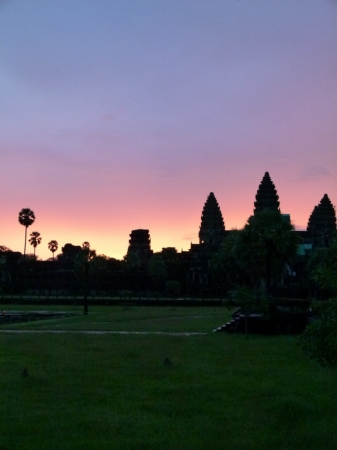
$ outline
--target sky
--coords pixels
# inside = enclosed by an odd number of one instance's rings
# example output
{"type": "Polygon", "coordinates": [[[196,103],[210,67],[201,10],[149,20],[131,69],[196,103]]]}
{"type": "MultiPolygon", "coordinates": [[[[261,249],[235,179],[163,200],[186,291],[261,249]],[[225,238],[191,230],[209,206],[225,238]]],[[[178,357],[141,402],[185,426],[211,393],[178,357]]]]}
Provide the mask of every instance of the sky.
{"type": "Polygon", "coordinates": [[[0,0],[0,202],[1,206],[0,243],[16,251],[23,251],[25,228],[18,223],[18,213],[23,208],[33,209],[36,221],[28,230],[41,232],[42,242],[36,249],[41,259],[52,257],[46,245],[52,238],[59,242],[59,251],[66,242],[78,245],[87,240],[98,253],[121,259],[127,253],[130,230],[141,228],[150,230],[152,250],[159,251],[164,247],[176,247],[178,251],[189,249],[191,242],[197,243],[202,209],[210,192],[214,192],[223,214],[226,229],[241,228],[253,211],[256,192],[265,172],[269,172],[278,192],[282,213],[289,213],[296,228],[305,229],[310,214],[326,192],[335,206],[337,201],[337,1],[333,0],[67,0],[0,0]]]}

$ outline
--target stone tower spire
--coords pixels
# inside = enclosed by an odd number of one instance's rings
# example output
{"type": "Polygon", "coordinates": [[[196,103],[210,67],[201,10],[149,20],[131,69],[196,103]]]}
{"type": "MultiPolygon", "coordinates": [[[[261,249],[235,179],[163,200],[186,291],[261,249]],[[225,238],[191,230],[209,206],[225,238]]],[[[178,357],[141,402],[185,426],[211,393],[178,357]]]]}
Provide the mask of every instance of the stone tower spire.
{"type": "Polygon", "coordinates": [[[264,176],[259,186],[256,196],[256,200],[254,203],[254,215],[266,209],[280,212],[279,205],[280,207],[279,198],[274,184],[272,181],[268,172],[265,172],[264,176]]]}
{"type": "Polygon", "coordinates": [[[199,240],[200,244],[205,244],[211,247],[216,247],[220,245],[224,236],[225,228],[224,222],[220,208],[216,199],[213,192],[211,192],[208,197],[204,206],[202,213],[200,229],[199,234],[199,240]]]}
{"type": "Polygon", "coordinates": [[[308,221],[307,230],[308,233],[312,239],[314,245],[323,246],[329,245],[330,241],[336,233],[336,213],[334,208],[327,194],[325,194],[318,205],[314,207],[314,209],[311,214],[308,221]]]}
{"type": "Polygon", "coordinates": [[[127,255],[133,254],[137,254],[139,258],[142,263],[148,262],[151,257],[153,253],[150,246],[151,241],[150,237],[149,230],[145,229],[132,230],[130,236],[129,245],[127,255]]]}

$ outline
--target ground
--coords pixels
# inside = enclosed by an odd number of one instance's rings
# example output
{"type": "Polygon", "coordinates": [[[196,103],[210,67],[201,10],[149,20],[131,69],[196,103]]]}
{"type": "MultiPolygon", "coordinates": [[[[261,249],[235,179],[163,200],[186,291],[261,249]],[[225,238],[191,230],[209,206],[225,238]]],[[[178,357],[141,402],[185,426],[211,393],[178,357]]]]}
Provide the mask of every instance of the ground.
{"type": "MultiPolygon", "coordinates": [[[[323,369],[305,358],[297,344],[297,338],[289,336],[272,337],[233,335],[211,332],[216,326],[225,323],[230,314],[223,308],[183,308],[91,307],[88,316],[81,315],[70,318],[5,326],[7,330],[59,330],[147,331],[149,334],[126,334],[26,333],[22,334],[0,333],[0,449],[66,449],[206,449],[303,449],[334,448],[333,436],[337,427],[337,376],[334,371],[323,369]],[[170,334],[173,332],[199,332],[204,334],[170,334]],[[25,368],[29,376],[22,376],[25,368]],[[168,334],[151,334],[158,331],[168,334]]],[[[72,308],[76,313],[82,310],[72,308]]]]}

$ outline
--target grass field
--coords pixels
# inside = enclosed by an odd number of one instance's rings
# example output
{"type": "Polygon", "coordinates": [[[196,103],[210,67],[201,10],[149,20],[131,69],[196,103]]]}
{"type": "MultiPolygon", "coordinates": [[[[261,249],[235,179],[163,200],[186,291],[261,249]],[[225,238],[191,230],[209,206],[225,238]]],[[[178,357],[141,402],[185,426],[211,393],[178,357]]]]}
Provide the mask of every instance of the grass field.
{"type": "Polygon", "coordinates": [[[222,308],[144,308],[98,307],[91,309],[89,315],[6,326],[6,329],[93,330],[208,332],[203,335],[112,334],[100,335],[72,334],[0,334],[0,450],[35,449],[239,449],[247,450],[280,449],[337,449],[334,436],[337,426],[337,373],[322,368],[307,360],[297,346],[295,337],[283,336],[273,337],[230,335],[210,331],[227,320],[229,312],[222,308]],[[21,377],[24,368],[28,370],[29,377],[21,377]],[[167,357],[171,364],[163,364],[167,357]]]}
{"type": "Polygon", "coordinates": [[[66,319],[58,320],[53,319],[41,321],[27,322],[10,326],[14,329],[59,329],[72,330],[135,331],[170,332],[209,332],[229,319],[230,313],[226,308],[190,307],[134,307],[130,306],[118,307],[90,307],[88,316],[83,317],[83,307],[65,306],[58,307],[34,306],[6,305],[0,308],[5,311],[14,310],[26,311],[35,310],[65,311],[72,312],[78,315],[66,319]]]}

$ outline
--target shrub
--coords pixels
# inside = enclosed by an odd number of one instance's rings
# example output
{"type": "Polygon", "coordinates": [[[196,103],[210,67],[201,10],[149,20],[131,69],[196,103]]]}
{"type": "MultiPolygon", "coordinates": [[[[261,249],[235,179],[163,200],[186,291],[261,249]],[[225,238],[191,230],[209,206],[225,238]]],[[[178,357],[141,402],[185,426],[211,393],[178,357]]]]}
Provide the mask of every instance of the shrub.
{"type": "Polygon", "coordinates": [[[301,347],[309,358],[316,360],[321,366],[336,368],[337,366],[337,298],[333,298],[323,302],[314,304],[313,309],[318,315],[317,321],[307,326],[306,330],[299,337],[301,347]]]}

